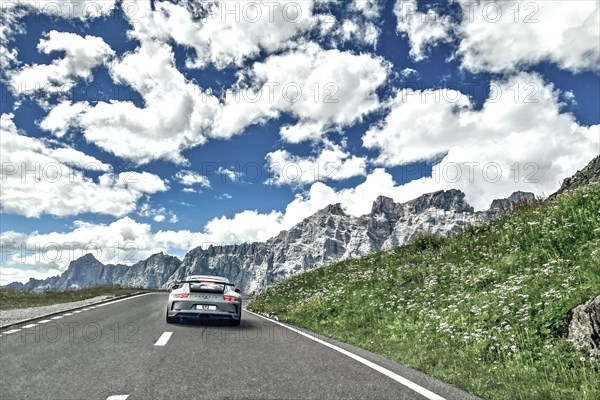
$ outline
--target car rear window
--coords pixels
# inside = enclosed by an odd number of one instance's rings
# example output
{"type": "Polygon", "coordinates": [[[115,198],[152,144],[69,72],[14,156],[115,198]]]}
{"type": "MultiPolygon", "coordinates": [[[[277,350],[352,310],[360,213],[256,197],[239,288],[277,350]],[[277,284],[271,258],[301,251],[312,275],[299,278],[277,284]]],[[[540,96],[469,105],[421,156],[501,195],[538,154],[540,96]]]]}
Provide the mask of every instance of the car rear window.
{"type": "Polygon", "coordinates": [[[194,292],[215,293],[223,293],[224,291],[225,285],[221,284],[214,283],[208,282],[199,282],[195,283],[189,283],[190,292],[194,292]]]}

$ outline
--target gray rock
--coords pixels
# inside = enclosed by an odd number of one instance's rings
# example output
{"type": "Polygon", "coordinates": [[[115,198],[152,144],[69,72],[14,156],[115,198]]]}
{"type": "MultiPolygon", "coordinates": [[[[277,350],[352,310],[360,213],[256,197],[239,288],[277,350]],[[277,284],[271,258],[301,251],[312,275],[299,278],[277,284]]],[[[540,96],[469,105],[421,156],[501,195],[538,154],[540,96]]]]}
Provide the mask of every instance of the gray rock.
{"type": "Polygon", "coordinates": [[[577,348],[591,357],[600,359],[600,294],[593,299],[572,309],[569,313],[568,320],[568,339],[573,342],[577,348]]]}
{"type": "Polygon", "coordinates": [[[494,213],[498,213],[510,210],[515,204],[530,203],[535,202],[536,199],[534,193],[518,191],[512,194],[508,198],[504,199],[497,199],[493,200],[490,207],[489,212],[494,213]]]}
{"type": "Polygon", "coordinates": [[[592,160],[588,165],[571,177],[565,179],[562,184],[560,189],[555,193],[549,196],[549,200],[556,198],[559,195],[563,193],[594,182],[600,182],[600,155],[592,160]]]}

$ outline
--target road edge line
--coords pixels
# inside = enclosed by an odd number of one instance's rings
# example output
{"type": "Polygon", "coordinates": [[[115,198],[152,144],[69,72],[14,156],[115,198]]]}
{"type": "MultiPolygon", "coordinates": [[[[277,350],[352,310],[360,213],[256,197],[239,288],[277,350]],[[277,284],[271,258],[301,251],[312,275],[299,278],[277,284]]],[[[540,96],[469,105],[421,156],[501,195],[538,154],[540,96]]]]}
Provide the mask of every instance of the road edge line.
{"type": "Polygon", "coordinates": [[[56,316],[60,315],[64,313],[68,313],[77,310],[82,310],[93,305],[107,305],[110,303],[124,300],[132,298],[159,292],[137,292],[132,294],[104,300],[99,302],[64,310],[35,317],[19,321],[9,324],[0,327],[0,333],[3,333],[5,329],[6,329],[42,319],[48,319],[49,317],[56,316]]]}
{"type": "Polygon", "coordinates": [[[330,348],[348,357],[353,359],[370,368],[390,378],[406,387],[431,400],[446,400],[446,399],[427,389],[377,364],[351,352],[328,342],[317,337],[304,332],[299,329],[290,326],[245,309],[244,311],[290,330],[318,343],[330,348]]]}

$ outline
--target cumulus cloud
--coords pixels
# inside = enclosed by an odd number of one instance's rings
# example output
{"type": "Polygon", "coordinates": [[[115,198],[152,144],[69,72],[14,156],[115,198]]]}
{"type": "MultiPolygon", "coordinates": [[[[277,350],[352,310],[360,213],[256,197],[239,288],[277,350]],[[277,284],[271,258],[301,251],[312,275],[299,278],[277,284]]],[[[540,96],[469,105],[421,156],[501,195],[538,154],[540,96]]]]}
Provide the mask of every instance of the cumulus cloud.
{"type": "Polygon", "coordinates": [[[364,17],[368,19],[374,19],[380,16],[380,13],[383,5],[381,0],[352,0],[350,6],[350,10],[357,11],[363,14],[364,17]]]}
{"type": "Polygon", "coordinates": [[[221,175],[226,177],[233,182],[239,181],[241,173],[232,169],[225,168],[220,166],[217,172],[221,175]]]}
{"type": "Polygon", "coordinates": [[[418,11],[418,0],[397,0],[394,9],[398,21],[397,30],[407,35],[411,49],[410,53],[417,61],[426,57],[426,48],[440,42],[457,40],[458,46],[456,54],[460,59],[463,67],[473,72],[511,73],[545,61],[556,63],[559,67],[575,72],[586,70],[598,71],[600,67],[600,6],[597,2],[584,0],[537,2],[526,1],[500,2],[493,0],[486,0],[474,2],[456,1],[462,9],[462,20],[456,24],[446,15],[441,15],[431,9],[426,12],[418,11]]]}
{"type": "Polygon", "coordinates": [[[377,43],[380,34],[380,30],[373,22],[365,22],[360,20],[346,19],[342,23],[337,32],[343,42],[363,43],[374,47],[377,43]]]}
{"type": "Polygon", "coordinates": [[[90,252],[101,262],[115,264],[132,264],[148,257],[153,254],[171,249],[185,252],[192,247],[202,244],[203,236],[186,230],[153,232],[149,224],[140,223],[128,217],[124,217],[109,224],[96,224],[77,220],[70,231],[41,234],[37,232],[27,234],[11,231],[0,233],[0,242],[4,264],[0,269],[2,284],[15,280],[24,282],[31,277],[43,278],[56,275],[65,270],[70,262],[90,252]]]}
{"type": "Polygon", "coordinates": [[[16,64],[18,55],[17,49],[8,46],[10,42],[14,39],[15,34],[20,34],[25,32],[25,28],[21,21],[29,13],[51,18],[58,17],[65,19],[90,20],[108,15],[112,12],[115,6],[115,0],[105,0],[101,1],[93,0],[67,0],[55,2],[48,1],[44,2],[35,0],[2,1],[2,24],[0,24],[0,66],[4,69],[16,64]]]}
{"type": "Polygon", "coordinates": [[[417,0],[397,0],[394,7],[394,13],[397,18],[397,31],[405,33],[408,39],[410,46],[410,55],[416,60],[421,60],[425,58],[428,47],[434,46],[440,42],[452,40],[452,35],[453,25],[449,17],[440,15],[435,11],[431,9],[424,13],[418,10],[418,4],[417,0]]]}
{"type": "Polygon", "coordinates": [[[69,91],[76,83],[77,78],[92,79],[92,69],[107,62],[114,54],[113,50],[99,37],[89,35],[84,37],[76,34],[51,30],[47,37],[39,42],[37,48],[41,53],[48,54],[55,52],[64,52],[64,57],[55,60],[50,64],[35,64],[26,66],[10,72],[9,88],[16,94],[28,94],[42,91],[48,93],[57,93],[69,91]]]}
{"type": "MultiPolygon", "coordinates": [[[[279,132],[285,140],[294,143],[306,140],[318,140],[330,130],[340,130],[357,122],[380,106],[376,91],[387,79],[391,65],[383,59],[369,54],[356,54],[334,50],[324,50],[316,43],[305,43],[255,63],[248,69],[239,72],[240,79],[221,101],[208,89],[203,89],[194,81],[189,81],[176,67],[172,48],[167,42],[170,36],[145,34],[144,22],[155,14],[141,10],[138,16],[140,22],[134,25],[134,36],[140,40],[140,47],[118,59],[113,59],[108,65],[110,75],[116,83],[128,86],[140,94],[143,104],[117,100],[97,103],[64,101],[54,106],[40,123],[40,127],[59,137],[64,135],[71,129],[81,131],[87,141],[117,156],[141,165],[160,159],[184,165],[188,162],[181,154],[183,150],[202,145],[212,138],[228,138],[241,133],[249,126],[288,114],[298,121],[294,124],[283,126],[279,132]]],[[[178,7],[170,3],[161,3],[160,7],[178,7]]]]}
{"type": "Polygon", "coordinates": [[[184,170],[176,173],[175,178],[183,185],[188,186],[192,186],[197,184],[205,188],[210,188],[211,186],[209,179],[205,176],[199,174],[193,171],[184,170]]]}
{"type": "Polygon", "coordinates": [[[389,112],[384,121],[370,129],[363,137],[365,147],[379,150],[378,163],[387,166],[406,165],[420,160],[439,161],[433,177],[429,178],[429,188],[441,189],[456,188],[463,190],[471,204],[479,209],[486,208],[494,198],[506,197],[516,190],[532,191],[537,194],[550,194],[558,188],[562,179],[571,175],[584,166],[599,152],[599,125],[588,127],[579,125],[572,114],[561,112],[559,93],[552,84],[546,82],[537,74],[522,73],[506,79],[492,82],[492,92],[481,110],[475,110],[467,95],[453,90],[416,91],[409,89],[399,90],[389,104],[389,112]]]}
{"type": "Polygon", "coordinates": [[[358,157],[347,152],[342,146],[326,141],[324,147],[318,151],[317,155],[306,157],[296,156],[285,150],[278,150],[267,154],[266,159],[269,172],[272,177],[267,182],[271,184],[282,185],[301,186],[319,181],[338,180],[342,180],[357,176],[366,176],[366,159],[363,157],[358,157]]]}
{"type": "Polygon", "coordinates": [[[381,58],[366,54],[356,54],[334,50],[324,50],[316,44],[308,43],[288,52],[268,57],[264,61],[255,63],[240,79],[233,91],[228,95],[214,125],[213,134],[226,138],[241,132],[249,125],[266,122],[283,114],[288,114],[297,119],[297,124],[283,126],[280,130],[281,137],[287,142],[296,143],[308,140],[320,140],[329,130],[342,128],[358,122],[367,114],[377,109],[381,105],[376,91],[386,80],[389,73],[389,64],[381,58]]]}
{"type": "Polygon", "coordinates": [[[111,167],[92,157],[74,149],[63,146],[52,146],[49,142],[27,136],[18,130],[13,120],[13,114],[2,114],[0,126],[1,133],[0,150],[3,158],[1,174],[2,184],[2,195],[1,204],[3,212],[33,217],[48,214],[59,216],[76,215],[86,212],[122,216],[134,210],[137,202],[143,195],[168,190],[165,184],[158,176],[145,172],[122,172],[118,174],[113,173],[111,167]],[[85,175],[87,171],[98,171],[103,172],[96,181],[85,175]]]}
{"type": "Polygon", "coordinates": [[[168,2],[156,2],[154,11],[149,11],[149,4],[137,15],[132,23],[134,29],[131,35],[142,40],[160,39],[164,41],[171,39],[176,43],[194,50],[195,55],[187,60],[187,66],[191,68],[204,68],[209,63],[218,68],[224,68],[231,65],[241,66],[245,60],[258,56],[261,51],[269,53],[289,47],[296,37],[327,22],[326,16],[313,14],[313,2],[284,0],[275,2],[237,0],[235,1],[220,1],[196,3],[185,1],[175,4],[168,2]]]}
{"type": "Polygon", "coordinates": [[[562,68],[577,72],[583,70],[600,71],[600,2],[579,0],[530,2],[532,1],[501,2],[485,0],[476,2],[459,2],[463,10],[463,19],[457,31],[460,41],[458,53],[462,58],[462,66],[474,72],[510,72],[545,61],[553,62],[562,68]]]}
{"type": "Polygon", "coordinates": [[[110,73],[116,82],[130,87],[140,93],[144,103],[142,108],[129,101],[98,102],[95,106],[85,102],[73,103],[65,101],[53,108],[41,122],[40,127],[58,136],[64,135],[70,127],[80,127],[86,139],[106,151],[141,165],[157,159],[164,159],[183,165],[188,161],[180,154],[182,150],[202,144],[206,142],[206,135],[218,106],[218,100],[211,94],[186,79],[176,67],[171,47],[163,43],[147,41],[142,43],[135,51],[127,54],[121,59],[111,64],[110,73]]]}

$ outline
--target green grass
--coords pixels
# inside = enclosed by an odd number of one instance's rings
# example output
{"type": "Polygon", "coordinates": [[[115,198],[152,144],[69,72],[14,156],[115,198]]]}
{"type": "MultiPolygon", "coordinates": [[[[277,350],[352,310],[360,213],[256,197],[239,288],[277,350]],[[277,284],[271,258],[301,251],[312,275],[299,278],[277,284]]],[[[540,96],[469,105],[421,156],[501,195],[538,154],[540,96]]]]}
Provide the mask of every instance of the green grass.
{"type": "Polygon", "coordinates": [[[568,310],[600,294],[600,184],[594,184],[560,196],[556,201],[524,206],[486,224],[471,227],[448,238],[425,236],[406,246],[358,259],[344,261],[299,275],[271,287],[248,304],[249,309],[277,314],[279,319],[375,352],[432,375],[483,398],[512,400],[525,399],[600,399],[600,365],[597,360],[586,358],[564,338],[568,310]]]}
{"type": "Polygon", "coordinates": [[[56,291],[49,291],[42,293],[21,292],[3,289],[0,289],[0,310],[14,309],[41,306],[64,303],[83,300],[103,295],[112,295],[119,296],[129,294],[140,290],[140,288],[128,288],[117,285],[107,285],[103,286],[98,286],[91,288],[69,291],[60,292],[56,291]]]}

